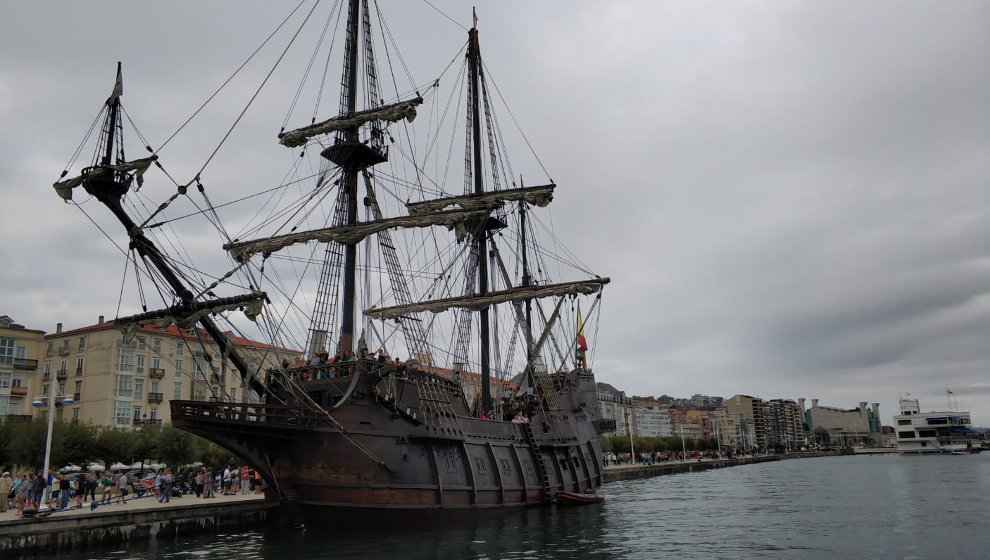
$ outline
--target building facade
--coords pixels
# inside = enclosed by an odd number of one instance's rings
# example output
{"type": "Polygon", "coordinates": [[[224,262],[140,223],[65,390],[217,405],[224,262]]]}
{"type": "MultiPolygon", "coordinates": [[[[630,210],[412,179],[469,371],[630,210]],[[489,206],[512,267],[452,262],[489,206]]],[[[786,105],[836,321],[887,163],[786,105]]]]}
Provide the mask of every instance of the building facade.
{"type": "Polygon", "coordinates": [[[610,384],[599,382],[597,386],[602,416],[603,425],[615,425],[614,435],[629,435],[635,417],[631,399],[610,384]]]}
{"type": "MultiPolygon", "coordinates": [[[[805,411],[806,423],[811,433],[824,430],[828,437],[828,445],[851,446],[862,444],[876,446],[882,445],[884,439],[879,416],[879,403],[872,403],[871,407],[867,407],[868,402],[860,402],[858,407],[853,409],[845,409],[819,406],[819,399],[811,399],[811,407],[805,411]]],[[[798,399],[803,409],[805,399],[798,399]]],[[[820,445],[826,442],[818,441],[820,445]]]]}
{"type": "MultiPolygon", "coordinates": [[[[56,397],[67,395],[74,399],[74,404],[58,407],[57,417],[63,421],[85,422],[127,430],[146,424],[170,423],[170,400],[250,401],[253,396],[230,361],[222,356],[218,346],[201,330],[145,325],[128,334],[101,316],[97,324],[65,332],[59,323],[55,333],[45,336],[37,396],[47,395],[54,383],[56,397]]],[[[226,333],[251,368],[264,380],[266,369],[280,366],[282,359],[293,360],[300,352],[266,345],[226,333]]]]}
{"type": "Polygon", "coordinates": [[[44,344],[44,331],[31,329],[18,324],[9,316],[3,314],[0,318],[0,418],[8,416],[27,416],[32,413],[31,398],[39,369],[39,358],[44,344]]]}

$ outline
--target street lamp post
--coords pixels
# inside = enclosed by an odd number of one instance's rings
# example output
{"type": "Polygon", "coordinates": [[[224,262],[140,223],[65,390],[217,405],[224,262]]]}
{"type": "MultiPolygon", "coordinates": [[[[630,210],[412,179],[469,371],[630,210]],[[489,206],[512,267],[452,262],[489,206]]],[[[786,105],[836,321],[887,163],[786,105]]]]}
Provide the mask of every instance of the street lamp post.
{"type": "Polygon", "coordinates": [[[630,444],[630,457],[632,464],[636,464],[635,456],[633,440],[633,431],[631,418],[627,411],[626,415],[627,425],[629,430],[630,444]]]}
{"type": "MultiPolygon", "coordinates": [[[[51,448],[54,418],[54,411],[57,403],[52,400],[54,389],[57,389],[57,382],[49,386],[49,394],[38,399],[32,402],[32,406],[39,407],[44,406],[46,401],[48,401],[48,419],[44,463],[42,472],[46,482],[43,499],[40,508],[48,509],[48,500],[51,492],[50,487],[47,483],[47,480],[50,463],[51,448]]],[[[60,404],[70,405],[75,402],[71,397],[65,396],[60,404]]]]}

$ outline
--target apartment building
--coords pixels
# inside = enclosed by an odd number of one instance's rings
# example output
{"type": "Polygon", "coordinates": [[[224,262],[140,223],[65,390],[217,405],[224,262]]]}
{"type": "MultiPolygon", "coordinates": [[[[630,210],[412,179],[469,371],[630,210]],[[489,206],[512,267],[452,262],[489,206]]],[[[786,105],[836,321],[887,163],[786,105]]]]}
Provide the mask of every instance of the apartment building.
{"type": "Polygon", "coordinates": [[[40,355],[44,344],[44,331],[29,329],[15,322],[13,318],[3,314],[0,318],[0,418],[8,416],[26,416],[32,414],[31,403],[32,387],[37,376],[40,355]]]}
{"type": "Polygon", "coordinates": [[[614,435],[629,435],[634,419],[634,412],[631,399],[625,395],[625,392],[618,390],[608,383],[598,382],[596,386],[601,408],[603,425],[614,426],[614,435]]]}
{"type": "MultiPolygon", "coordinates": [[[[85,422],[127,430],[146,424],[169,423],[170,417],[169,400],[220,400],[227,401],[250,400],[252,396],[235,368],[205,332],[197,328],[180,329],[173,325],[162,328],[152,325],[144,325],[127,334],[119,327],[101,317],[96,325],[65,331],[59,323],[56,332],[45,336],[38,395],[47,395],[53,382],[56,396],[67,395],[73,398],[75,404],[58,407],[57,417],[66,421],[85,422]]],[[[263,379],[267,369],[279,366],[283,358],[293,359],[301,353],[293,350],[275,347],[225,333],[252,368],[263,379]]]]}

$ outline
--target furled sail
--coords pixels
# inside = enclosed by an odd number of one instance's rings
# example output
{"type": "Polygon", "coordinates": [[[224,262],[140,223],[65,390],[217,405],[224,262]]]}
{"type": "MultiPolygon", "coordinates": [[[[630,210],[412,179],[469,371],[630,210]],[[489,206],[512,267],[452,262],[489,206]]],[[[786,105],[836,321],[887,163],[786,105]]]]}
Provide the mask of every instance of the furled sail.
{"type": "Polygon", "coordinates": [[[383,308],[372,308],[364,311],[365,315],[378,320],[392,319],[412,313],[426,311],[437,313],[454,308],[460,308],[477,311],[494,304],[557,296],[584,294],[585,295],[599,291],[604,285],[610,282],[610,278],[597,278],[589,280],[543,285],[522,286],[500,291],[489,292],[483,296],[460,296],[383,308]]]}
{"type": "Polygon", "coordinates": [[[439,226],[444,226],[455,231],[459,240],[467,234],[465,223],[471,220],[483,220],[489,214],[489,208],[471,210],[457,210],[420,215],[398,217],[359,223],[354,225],[319,229],[293,233],[254,240],[232,242],[223,246],[236,261],[242,262],[259,253],[270,253],[291,245],[312,241],[327,242],[333,241],[346,245],[353,245],[373,234],[392,228],[405,228],[439,226]]]}
{"type": "Polygon", "coordinates": [[[423,102],[422,97],[417,98],[350,114],[338,116],[316,124],[282,133],[278,135],[281,144],[291,148],[300,146],[313,136],[354,128],[371,121],[383,121],[394,122],[404,118],[411,122],[415,119],[416,113],[415,107],[423,102]]]}
{"type": "Polygon", "coordinates": [[[450,206],[458,206],[468,209],[483,207],[491,207],[501,202],[508,202],[521,200],[539,207],[545,207],[552,201],[555,184],[527,187],[468,195],[457,196],[406,204],[407,210],[411,215],[415,215],[440,211],[450,206]]]}
{"type": "Polygon", "coordinates": [[[122,326],[153,323],[163,328],[173,323],[181,328],[191,328],[204,316],[218,312],[239,309],[243,309],[246,316],[253,321],[260,312],[267,295],[264,291],[244,295],[201,301],[197,301],[187,304],[182,304],[164,309],[115,319],[115,324],[122,326]]]}
{"type": "Polygon", "coordinates": [[[149,157],[121,163],[114,165],[106,165],[85,169],[82,174],[65,180],[54,183],[53,186],[59,196],[66,200],[71,200],[72,196],[72,189],[81,184],[92,173],[96,170],[107,170],[124,173],[132,171],[136,171],[135,176],[139,186],[143,183],[143,175],[147,170],[158,158],[155,154],[149,157]]]}

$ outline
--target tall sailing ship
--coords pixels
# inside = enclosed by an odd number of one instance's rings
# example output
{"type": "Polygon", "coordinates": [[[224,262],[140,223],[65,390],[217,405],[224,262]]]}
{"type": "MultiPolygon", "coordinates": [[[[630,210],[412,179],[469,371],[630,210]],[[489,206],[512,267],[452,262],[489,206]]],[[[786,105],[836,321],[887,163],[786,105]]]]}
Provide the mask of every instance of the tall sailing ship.
{"type": "MultiPolygon", "coordinates": [[[[94,161],[71,179],[66,170],[54,188],[69,203],[77,186],[108,208],[129,236],[127,262],[143,312],[114,320],[127,333],[144,324],[173,325],[208,336],[224,355],[193,375],[222,380],[229,364],[243,379],[238,403],[219,385],[208,400],[171,400],[172,424],[220,444],[255,465],[267,483],[269,497],[307,508],[469,508],[530,505],[551,501],[560,492],[590,493],[602,483],[600,435],[615,428],[601,417],[595,380],[586,360],[585,325],[594,323],[607,279],[589,272],[554,236],[540,210],[552,201],[557,186],[549,179],[531,187],[514,174],[480,49],[477,18],[458,54],[424,85],[397,86],[408,67],[379,72],[377,60],[403,61],[375,1],[335,2],[319,23],[316,7],[289,16],[304,20],[291,37],[302,37],[306,22],[324,25],[299,91],[318,90],[308,126],[278,132],[278,141],[296,156],[282,183],[222,200],[204,184],[223,181],[221,173],[210,175],[214,151],[189,179],[167,167],[162,145],[140,160],[125,158],[123,90],[119,63],[116,85],[93,129],[99,138],[94,161]],[[186,224],[194,218],[205,218],[228,256],[193,266],[178,234],[201,231],[186,224]],[[271,343],[266,348],[296,349],[305,360],[246,360],[230,342],[230,332],[271,343]],[[328,118],[318,105],[330,74],[315,62],[341,57],[339,112],[328,118]],[[464,141],[463,180],[450,180],[455,156],[455,142],[464,141]],[[164,203],[147,202],[155,186],[171,190],[164,203]],[[444,93],[442,82],[466,93],[444,93]],[[148,305],[151,294],[161,295],[162,303],[148,305]],[[329,31],[338,20],[344,22],[336,36],[329,31]]],[[[220,131],[218,151],[232,132],[220,131]]]]}

